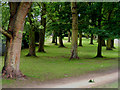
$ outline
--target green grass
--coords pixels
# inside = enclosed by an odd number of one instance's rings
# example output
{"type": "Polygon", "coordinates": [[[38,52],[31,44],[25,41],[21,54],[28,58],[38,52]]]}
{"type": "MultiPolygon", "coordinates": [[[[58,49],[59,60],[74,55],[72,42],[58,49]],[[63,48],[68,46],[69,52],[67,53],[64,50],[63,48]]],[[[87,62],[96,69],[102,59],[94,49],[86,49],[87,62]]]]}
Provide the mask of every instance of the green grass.
{"type": "Polygon", "coordinates": [[[118,88],[118,82],[116,82],[118,81],[114,82],[100,86],[96,87],[97,88],[118,88]]]}
{"type": "MultiPolygon", "coordinates": [[[[103,56],[106,56],[103,58],[93,58],[96,56],[97,48],[97,41],[94,41],[94,45],[89,45],[90,40],[88,39],[83,39],[83,47],[78,47],[78,54],[80,59],[78,60],[75,59],[71,61],[69,61],[70,56],[71,52],[71,43],[68,43],[66,37],[64,40],[66,48],[58,48],[58,46],[56,46],[49,41],[45,46],[45,49],[46,53],[40,53],[36,52],[36,54],[39,57],[28,57],[24,56],[27,55],[28,51],[28,49],[23,49],[21,53],[20,69],[24,75],[25,74],[28,77],[34,79],[36,79],[40,81],[43,81],[57,79],[68,77],[72,77],[79,76],[88,72],[93,71],[94,71],[107,68],[109,67],[113,67],[117,66],[118,60],[118,48],[111,51],[107,51],[105,47],[103,47],[103,56]]],[[[3,79],[3,84],[7,84],[12,83],[16,80],[7,80],[3,79]]],[[[36,47],[36,51],[38,50],[38,47],[36,47]]]]}

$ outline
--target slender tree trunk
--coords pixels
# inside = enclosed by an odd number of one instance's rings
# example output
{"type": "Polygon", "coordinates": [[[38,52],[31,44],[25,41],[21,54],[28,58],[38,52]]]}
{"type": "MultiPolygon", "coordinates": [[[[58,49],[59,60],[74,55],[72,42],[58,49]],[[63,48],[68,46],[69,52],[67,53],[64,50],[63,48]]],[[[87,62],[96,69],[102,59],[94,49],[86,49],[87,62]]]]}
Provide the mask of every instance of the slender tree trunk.
{"type": "Polygon", "coordinates": [[[55,45],[59,45],[57,43],[57,35],[55,39],[56,40],[55,43],[55,45]]]}
{"type": "Polygon", "coordinates": [[[86,38],[87,39],[89,39],[89,35],[87,33],[86,38]]]}
{"type": "Polygon", "coordinates": [[[33,24],[32,26],[33,22],[31,19],[33,19],[33,17],[31,13],[32,12],[32,8],[29,12],[28,16],[31,27],[29,33],[29,54],[28,52],[27,56],[36,56],[35,49],[35,32],[34,28],[33,24]]]}
{"type": "Polygon", "coordinates": [[[102,37],[98,35],[98,43],[97,56],[95,57],[103,57],[102,54],[102,37]]]}
{"type": "Polygon", "coordinates": [[[53,31],[52,34],[52,43],[55,43],[55,31],[53,31]]]}
{"type": "Polygon", "coordinates": [[[7,76],[7,78],[20,78],[25,76],[20,72],[19,66],[20,64],[20,55],[21,49],[22,37],[22,33],[23,31],[25,18],[27,14],[30,7],[31,3],[27,2],[15,3],[16,2],[11,2],[9,3],[10,7],[10,19],[8,31],[12,33],[12,38],[8,39],[10,38],[7,38],[7,43],[6,41],[7,49],[7,53],[6,51],[4,66],[2,72],[2,76],[4,76],[2,77],[7,76]]]}
{"type": "Polygon", "coordinates": [[[82,30],[79,34],[79,46],[82,46],[82,30]]]}
{"type": "Polygon", "coordinates": [[[71,55],[70,59],[75,58],[79,59],[78,58],[78,53],[77,49],[78,45],[78,20],[77,7],[77,2],[71,2],[71,6],[72,16],[72,46],[71,55]]]}
{"type": "Polygon", "coordinates": [[[62,35],[61,31],[59,34],[59,47],[65,47],[63,44],[62,35]]]}
{"type": "MultiPolygon", "coordinates": [[[[103,57],[102,54],[102,38],[103,40],[102,36],[98,35],[98,42],[97,55],[96,57],[103,57]]],[[[102,8],[102,3],[100,3],[101,5],[98,11],[100,12],[100,14],[98,18],[98,28],[101,29],[101,24],[102,18],[101,14],[102,8]]]]}
{"type": "Polygon", "coordinates": [[[68,42],[70,42],[70,29],[68,32],[68,42]]]}
{"type": "Polygon", "coordinates": [[[112,39],[111,42],[111,48],[114,48],[115,50],[114,43],[114,39],[112,39]]]}
{"type": "Polygon", "coordinates": [[[93,34],[91,34],[91,37],[90,44],[94,45],[93,44],[93,34]]]}
{"type": "Polygon", "coordinates": [[[102,39],[102,46],[106,46],[105,41],[106,40],[102,39]]]}
{"type": "Polygon", "coordinates": [[[107,50],[112,50],[111,43],[111,39],[110,37],[107,41],[106,51],[107,50]]]}
{"type": "Polygon", "coordinates": [[[46,23],[46,17],[44,17],[46,14],[46,4],[44,3],[42,3],[42,12],[41,19],[41,23],[44,28],[40,30],[39,39],[39,45],[38,52],[45,52],[44,49],[44,45],[45,37],[46,23]]]}
{"type": "Polygon", "coordinates": [[[29,34],[29,52],[27,56],[36,56],[35,49],[35,33],[34,28],[31,28],[29,34]]]}

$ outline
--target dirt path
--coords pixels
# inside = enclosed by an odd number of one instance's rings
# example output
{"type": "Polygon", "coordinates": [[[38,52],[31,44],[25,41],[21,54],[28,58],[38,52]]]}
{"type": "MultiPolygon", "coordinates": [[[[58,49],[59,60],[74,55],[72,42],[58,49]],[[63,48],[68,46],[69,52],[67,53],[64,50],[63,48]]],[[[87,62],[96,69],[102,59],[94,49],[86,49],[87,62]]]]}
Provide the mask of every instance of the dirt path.
{"type": "Polygon", "coordinates": [[[66,78],[58,80],[43,82],[44,83],[39,83],[36,85],[37,84],[33,85],[34,84],[23,87],[25,88],[89,88],[98,86],[107,84],[108,83],[115,82],[113,81],[118,81],[118,70],[116,69],[110,69],[106,71],[99,70],[101,71],[95,71],[97,72],[86,74],[88,75],[83,75],[79,77],[70,78],[66,78]],[[92,83],[87,82],[91,79],[95,79],[93,80],[96,82],[92,83]]]}

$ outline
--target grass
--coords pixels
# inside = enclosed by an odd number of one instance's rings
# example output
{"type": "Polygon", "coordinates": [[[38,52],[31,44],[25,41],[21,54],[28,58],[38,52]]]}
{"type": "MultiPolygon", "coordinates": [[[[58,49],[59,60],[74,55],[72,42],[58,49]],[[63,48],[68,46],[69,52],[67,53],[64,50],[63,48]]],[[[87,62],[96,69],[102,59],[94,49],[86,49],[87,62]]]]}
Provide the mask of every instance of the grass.
{"type": "MultiPolygon", "coordinates": [[[[71,61],[69,61],[70,56],[71,52],[71,43],[68,43],[66,38],[64,38],[64,43],[66,47],[67,48],[59,48],[53,44],[52,45],[50,39],[48,43],[48,40],[45,46],[45,49],[46,53],[40,53],[36,52],[36,54],[39,57],[28,57],[24,56],[27,55],[28,51],[28,49],[23,49],[21,53],[20,68],[20,69],[24,75],[25,74],[28,77],[32,79],[39,80],[39,81],[43,81],[57,79],[68,77],[72,77],[79,76],[88,72],[93,71],[94,71],[107,68],[109,67],[113,67],[117,66],[118,62],[118,48],[111,51],[107,51],[105,47],[103,47],[103,56],[106,56],[103,58],[93,58],[96,56],[97,48],[97,41],[94,41],[94,45],[89,45],[90,39],[83,39],[83,47],[78,47],[78,54],[80,59],[78,60],[75,59],[71,61]]],[[[15,80],[9,80],[3,79],[3,85],[6,84],[14,83],[15,80]]],[[[38,50],[38,47],[36,47],[36,51],[38,50]]]]}
{"type": "Polygon", "coordinates": [[[114,82],[100,86],[96,87],[97,88],[118,88],[118,82],[116,81],[114,82]]]}

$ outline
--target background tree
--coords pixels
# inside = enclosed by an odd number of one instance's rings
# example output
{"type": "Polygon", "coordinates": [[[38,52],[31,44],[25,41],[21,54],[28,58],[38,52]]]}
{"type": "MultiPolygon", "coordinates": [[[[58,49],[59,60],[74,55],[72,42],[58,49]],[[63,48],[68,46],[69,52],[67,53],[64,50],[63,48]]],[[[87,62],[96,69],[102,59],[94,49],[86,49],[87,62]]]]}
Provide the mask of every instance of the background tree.
{"type": "Polygon", "coordinates": [[[39,43],[38,52],[45,52],[44,47],[45,36],[46,24],[46,5],[43,1],[41,4],[42,9],[41,7],[42,11],[41,9],[41,24],[43,28],[40,30],[39,37],[39,43]]]}
{"type": "Polygon", "coordinates": [[[71,55],[70,59],[74,58],[78,58],[78,53],[77,49],[78,43],[78,20],[77,7],[77,3],[75,2],[71,2],[71,6],[72,18],[72,48],[71,55]]]}

